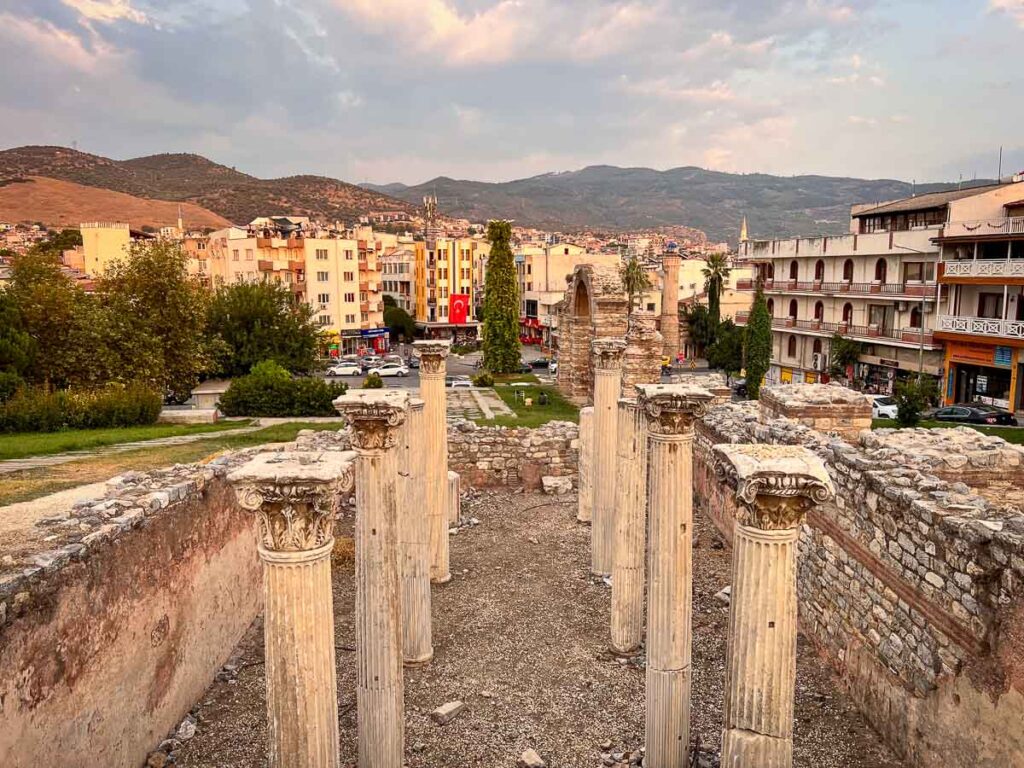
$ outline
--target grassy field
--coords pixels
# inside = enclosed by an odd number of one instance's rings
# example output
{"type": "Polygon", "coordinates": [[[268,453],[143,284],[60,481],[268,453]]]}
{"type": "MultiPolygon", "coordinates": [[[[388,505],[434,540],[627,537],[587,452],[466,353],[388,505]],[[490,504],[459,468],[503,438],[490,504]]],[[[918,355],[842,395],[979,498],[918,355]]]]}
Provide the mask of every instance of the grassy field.
{"type": "MultiPolygon", "coordinates": [[[[939,429],[954,428],[960,426],[966,426],[988,435],[1000,437],[1012,444],[1024,444],[1024,428],[1006,427],[993,427],[969,424],[958,424],[934,421],[923,421],[917,426],[932,429],[939,429]]],[[[891,419],[873,419],[872,424],[872,429],[887,428],[899,428],[898,423],[891,419]]]]}
{"type": "Polygon", "coordinates": [[[57,466],[0,475],[0,506],[32,499],[77,486],[102,481],[128,470],[146,470],[175,464],[197,462],[221,451],[268,443],[292,441],[301,429],[339,429],[339,424],[294,422],[236,435],[224,435],[181,445],[159,446],[106,456],[93,457],[57,466]]]}
{"type": "Polygon", "coordinates": [[[214,424],[181,425],[167,424],[156,424],[133,427],[84,430],[72,430],[48,433],[17,433],[0,435],[0,460],[39,456],[100,447],[143,440],[230,430],[251,425],[251,421],[227,421],[214,424]]]}
{"type": "MultiPolygon", "coordinates": [[[[537,385],[518,387],[497,385],[494,392],[516,413],[516,417],[499,416],[492,420],[478,420],[481,425],[496,425],[514,427],[537,427],[550,421],[558,420],[578,422],[579,409],[565,398],[555,387],[537,385]],[[529,407],[515,396],[517,392],[523,393],[523,398],[532,398],[533,404],[529,407]],[[547,405],[539,405],[539,396],[542,392],[547,394],[549,401],[547,405]]],[[[531,376],[533,382],[537,379],[531,376]]]]}

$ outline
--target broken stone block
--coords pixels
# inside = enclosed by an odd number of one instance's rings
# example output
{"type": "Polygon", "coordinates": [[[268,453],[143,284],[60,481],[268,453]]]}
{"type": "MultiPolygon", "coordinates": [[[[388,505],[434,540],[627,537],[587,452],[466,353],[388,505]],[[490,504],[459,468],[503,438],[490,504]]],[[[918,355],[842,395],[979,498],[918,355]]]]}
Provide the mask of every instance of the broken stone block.
{"type": "Polygon", "coordinates": [[[565,476],[561,477],[547,476],[542,476],[541,480],[543,492],[548,495],[565,495],[572,492],[572,481],[571,477],[565,476]]]}
{"type": "Polygon", "coordinates": [[[729,606],[731,599],[731,585],[728,585],[715,595],[715,599],[724,605],[729,606]]]}
{"type": "Polygon", "coordinates": [[[517,763],[517,768],[546,768],[546,764],[535,750],[528,748],[521,755],[517,763]]]}
{"type": "Polygon", "coordinates": [[[443,725],[449,722],[460,714],[466,707],[465,703],[461,701],[454,701],[443,704],[431,713],[431,718],[437,725],[443,725]]]}

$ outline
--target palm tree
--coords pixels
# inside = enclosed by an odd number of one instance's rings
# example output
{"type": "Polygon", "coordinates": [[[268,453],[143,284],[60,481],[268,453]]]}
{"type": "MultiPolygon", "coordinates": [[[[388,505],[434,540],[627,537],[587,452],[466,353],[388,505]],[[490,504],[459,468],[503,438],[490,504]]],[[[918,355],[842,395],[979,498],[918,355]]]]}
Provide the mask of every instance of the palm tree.
{"type": "Polygon", "coordinates": [[[627,293],[629,298],[628,315],[631,316],[643,295],[651,289],[651,282],[646,271],[634,254],[620,269],[623,290],[627,293]]]}
{"type": "Polygon", "coordinates": [[[720,300],[725,285],[728,280],[731,270],[726,254],[714,253],[709,256],[702,272],[705,278],[705,291],[708,297],[708,308],[712,326],[717,328],[720,321],[720,300]]]}

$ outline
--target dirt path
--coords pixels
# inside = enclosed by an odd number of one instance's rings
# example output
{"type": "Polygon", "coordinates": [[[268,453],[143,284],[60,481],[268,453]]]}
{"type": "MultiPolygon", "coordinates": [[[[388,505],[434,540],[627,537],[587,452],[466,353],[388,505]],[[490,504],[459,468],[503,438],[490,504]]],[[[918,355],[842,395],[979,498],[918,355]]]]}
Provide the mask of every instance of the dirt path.
{"type": "MultiPolygon", "coordinates": [[[[610,589],[589,577],[589,529],[574,522],[574,503],[553,503],[549,497],[504,494],[484,497],[467,505],[469,514],[480,519],[480,526],[461,530],[451,541],[453,581],[434,590],[435,658],[429,666],[406,672],[406,764],[412,768],[493,768],[512,766],[525,747],[535,748],[552,768],[578,768],[601,765],[602,744],[612,742],[612,752],[638,749],[643,739],[644,674],[642,657],[624,665],[606,654],[610,589]],[[454,698],[467,702],[470,708],[444,727],[431,723],[429,712],[454,698]]],[[[195,710],[199,719],[198,735],[175,752],[178,764],[191,768],[255,768],[264,764],[265,716],[261,627],[255,626],[237,651],[239,672],[213,684],[195,710]]],[[[899,764],[880,744],[811,650],[801,643],[797,687],[795,765],[811,768],[896,768],[899,764]]],[[[722,548],[709,523],[699,520],[696,525],[692,729],[706,747],[717,753],[720,737],[727,611],[713,597],[728,581],[729,551],[722,548]]],[[[355,766],[353,583],[351,569],[335,568],[335,589],[342,766],[355,766]]]]}

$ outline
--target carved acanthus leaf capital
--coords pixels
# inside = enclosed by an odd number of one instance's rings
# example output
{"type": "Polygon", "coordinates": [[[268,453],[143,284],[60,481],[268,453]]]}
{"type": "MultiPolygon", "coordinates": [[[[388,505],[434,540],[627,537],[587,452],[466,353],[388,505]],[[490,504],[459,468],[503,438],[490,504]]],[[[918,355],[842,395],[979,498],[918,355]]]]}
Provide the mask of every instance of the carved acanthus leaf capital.
{"type": "Polygon", "coordinates": [[[626,347],[625,339],[609,338],[599,338],[591,341],[591,348],[593,355],[593,366],[595,370],[618,371],[621,367],[623,355],[626,347]]]}
{"type": "Polygon", "coordinates": [[[649,431],[654,434],[667,435],[680,435],[691,431],[696,420],[704,415],[713,398],[711,393],[701,388],[687,385],[641,384],[636,387],[638,391],[638,403],[643,409],[647,417],[649,431]]]}
{"type": "Polygon", "coordinates": [[[349,420],[353,448],[363,451],[388,450],[398,445],[401,424],[405,423],[409,401],[408,393],[392,390],[388,391],[362,390],[354,393],[343,395],[334,401],[335,408],[349,420]]]}
{"type": "Polygon", "coordinates": [[[717,479],[734,490],[740,524],[764,530],[779,530],[797,527],[802,523],[807,511],[834,498],[834,488],[821,460],[807,449],[799,446],[753,445],[719,445],[714,447],[714,466],[717,479]]]}
{"type": "Polygon", "coordinates": [[[450,352],[451,342],[447,340],[422,340],[413,343],[414,353],[421,359],[421,373],[432,374],[444,373],[447,358],[450,352]]]}

